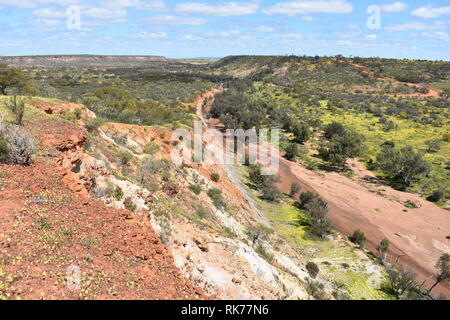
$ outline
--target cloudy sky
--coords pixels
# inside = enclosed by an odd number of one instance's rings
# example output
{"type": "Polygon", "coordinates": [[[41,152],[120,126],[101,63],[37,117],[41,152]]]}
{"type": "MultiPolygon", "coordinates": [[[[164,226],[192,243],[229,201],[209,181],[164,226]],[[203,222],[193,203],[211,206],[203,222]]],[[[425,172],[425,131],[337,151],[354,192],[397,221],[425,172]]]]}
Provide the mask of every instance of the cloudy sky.
{"type": "Polygon", "coordinates": [[[164,0],[0,0],[0,55],[75,54],[122,54],[161,55],[174,58],[201,57],[217,57],[240,54],[274,54],[372,56],[403,58],[450,60],[450,0],[412,1],[354,0],[308,0],[290,1],[270,0],[236,1],[231,2],[190,0],[186,1],[164,0]]]}

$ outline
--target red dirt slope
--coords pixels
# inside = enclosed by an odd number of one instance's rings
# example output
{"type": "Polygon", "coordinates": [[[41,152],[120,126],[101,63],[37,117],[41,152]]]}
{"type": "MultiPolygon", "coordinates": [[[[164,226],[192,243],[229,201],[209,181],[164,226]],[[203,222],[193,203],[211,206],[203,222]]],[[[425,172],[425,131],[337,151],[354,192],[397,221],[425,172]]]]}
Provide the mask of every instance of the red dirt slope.
{"type": "Polygon", "coordinates": [[[88,194],[75,171],[83,157],[83,145],[86,139],[86,132],[75,124],[55,118],[43,118],[37,117],[25,125],[37,142],[39,156],[33,165],[26,167],[20,166],[0,165],[0,300],[6,299],[206,299],[202,290],[195,287],[185,279],[174,265],[173,257],[149,225],[148,216],[139,217],[128,211],[107,207],[100,201],[88,198],[88,194]],[[81,274],[80,285],[72,290],[68,288],[68,280],[75,280],[68,271],[69,266],[77,266],[81,274]]]}
{"type": "Polygon", "coordinates": [[[29,167],[0,165],[0,298],[13,299],[17,298],[28,299],[195,299],[204,297],[202,291],[189,284],[174,266],[173,258],[143,218],[136,218],[128,211],[109,208],[97,200],[80,197],[69,190],[62,181],[64,171],[51,164],[38,162],[29,167]],[[70,291],[67,286],[67,267],[72,265],[79,266],[82,275],[80,289],[70,291]]]}

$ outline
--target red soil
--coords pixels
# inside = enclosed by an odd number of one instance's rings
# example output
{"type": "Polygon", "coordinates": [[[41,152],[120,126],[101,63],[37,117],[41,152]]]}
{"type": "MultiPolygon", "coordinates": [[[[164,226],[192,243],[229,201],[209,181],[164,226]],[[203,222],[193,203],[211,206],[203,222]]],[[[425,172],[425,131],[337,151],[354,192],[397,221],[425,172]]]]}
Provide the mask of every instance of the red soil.
{"type": "Polygon", "coordinates": [[[173,263],[173,258],[149,226],[146,217],[138,218],[128,211],[109,208],[99,201],[80,197],[69,190],[62,181],[64,170],[52,164],[47,164],[40,161],[28,167],[0,165],[0,183],[2,187],[0,193],[0,239],[1,265],[0,282],[6,284],[5,288],[0,287],[0,298],[47,299],[193,299],[204,297],[202,291],[194,287],[184,279],[173,263]],[[72,265],[78,266],[82,272],[81,287],[77,290],[68,290],[66,282],[66,268],[72,265]]]}
{"type": "Polygon", "coordinates": [[[202,299],[206,298],[202,290],[189,283],[174,265],[173,257],[150,226],[147,215],[139,217],[128,211],[106,207],[103,202],[90,198],[79,180],[79,176],[73,172],[83,157],[83,145],[86,139],[86,131],[69,122],[56,119],[36,119],[25,124],[38,143],[38,159],[30,166],[20,166],[0,165],[0,299],[202,299]],[[70,290],[67,285],[67,270],[68,266],[78,266],[81,272],[80,289],[70,290]],[[53,156],[43,156],[49,153],[53,156]]]}

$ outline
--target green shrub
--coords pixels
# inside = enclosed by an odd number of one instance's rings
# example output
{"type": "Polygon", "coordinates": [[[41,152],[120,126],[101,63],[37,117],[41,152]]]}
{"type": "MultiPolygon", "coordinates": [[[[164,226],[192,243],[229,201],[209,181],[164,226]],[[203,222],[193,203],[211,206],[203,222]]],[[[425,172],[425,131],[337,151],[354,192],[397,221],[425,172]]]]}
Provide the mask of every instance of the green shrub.
{"type": "Polygon", "coordinates": [[[213,202],[214,206],[218,208],[221,208],[225,206],[225,201],[223,197],[222,192],[220,189],[214,188],[212,188],[207,191],[207,195],[210,197],[213,202]]]}
{"type": "Polygon", "coordinates": [[[332,231],[332,226],[331,222],[328,218],[328,204],[320,198],[316,197],[309,201],[305,206],[306,212],[310,225],[310,232],[315,235],[323,238],[332,231]]]}
{"type": "Polygon", "coordinates": [[[15,95],[11,97],[10,97],[6,104],[8,108],[12,113],[14,115],[15,119],[14,123],[17,125],[22,126],[23,124],[23,120],[25,113],[25,102],[23,99],[19,98],[15,95]]]}
{"type": "Polygon", "coordinates": [[[0,133],[0,163],[3,163],[8,161],[9,155],[8,147],[6,139],[2,133],[0,133]]]}
{"type": "Polygon", "coordinates": [[[327,298],[327,296],[324,290],[324,284],[308,279],[307,281],[307,285],[306,289],[307,293],[313,297],[318,300],[326,300],[327,298]]]}
{"type": "Polygon", "coordinates": [[[108,182],[107,193],[109,197],[111,197],[115,198],[118,201],[122,200],[124,194],[121,188],[117,186],[110,182],[109,184],[108,182]]]}
{"type": "Polygon", "coordinates": [[[300,196],[300,207],[304,209],[305,209],[307,204],[312,200],[318,198],[318,197],[315,193],[308,191],[304,192],[302,192],[300,196]]]}
{"type": "Polygon", "coordinates": [[[294,161],[295,162],[299,154],[299,151],[297,143],[290,143],[286,151],[285,158],[290,161],[294,161]]]}
{"type": "Polygon", "coordinates": [[[82,118],[82,110],[80,108],[76,108],[73,112],[73,113],[78,120],[82,118]]]}
{"type": "Polygon", "coordinates": [[[418,205],[412,201],[411,200],[407,200],[404,202],[404,206],[410,209],[417,209],[418,207],[418,205]]]}
{"type": "Polygon", "coordinates": [[[152,155],[158,153],[160,150],[160,146],[157,144],[153,142],[148,142],[144,147],[143,152],[147,154],[152,155]]]}
{"type": "Polygon", "coordinates": [[[267,251],[264,247],[264,246],[260,244],[255,250],[260,256],[268,262],[270,263],[274,260],[274,256],[268,252],[267,251]]]}
{"type": "Polygon", "coordinates": [[[434,191],[427,199],[428,201],[437,202],[438,202],[445,199],[445,194],[444,190],[439,189],[439,190],[434,191]]]}
{"type": "Polygon", "coordinates": [[[265,179],[265,181],[261,189],[261,198],[268,201],[272,202],[276,202],[280,200],[282,198],[282,194],[278,189],[275,184],[276,180],[272,179],[265,179]]]}
{"type": "Polygon", "coordinates": [[[401,178],[404,184],[411,187],[413,181],[428,174],[430,172],[431,168],[430,164],[424,159],[422,154],[414,151],[412,147],[408,146],[401,149],[397,149],[393,146],[386,144],[382,146],[382,151],[378,154],[376,166],[386,174],[401,178]]]}
{"type": "Polygon", "coordinates": [[[197,184],[190,184],[188,188],[195,194],[198,195],[200,194],[202,190],[200,186],[197,184]]]}
{"type": "Polygon", "coordinates": [[[166,170],[165,170],[161,172],[161,176],[162,180],[167,182],[170,181],[171,177],[171,175],[170,171],[166,170]]]}
{"type": "Polygon", "coordinates": [[[206,218],[210,217],[210,214],[203,206],[199,205],[196,209],[196,215],[202,219],[206,219],[206,218]]]}
{"type": "Polygon", "coordinates": [[[312,278],[316,278],[320,270],[318,266],[313,262],[309,262],[306,264],[306,268],[308,272],[312,278]]]}
{"type": "Polygon", "coordinates": [[[218,173],[214,172],[209,176],[211,176],[211,180],[215,182],[219,182],[220,178],[220,175],[218,173]]]}
{"type": "Polygon", "coordinates": [[[293,197],[299,193],[300,193],[301,189],[299,184],[297,183],[293,183],[292,185],[291,183],[291,188],[290,195],[293,197]]]}
{"type": "Polygon", "coordinates": [[[117,155],[119,159],[121,164],[123,165],[127,165],[131,160],[133,158],[133,154],[126,150],[123,150],[119,151],[118,155],[117,155]]]}
{"type": "Polygon", "coordinates": [[[127,197],[124,201],[123,203],[126,209],[133,212],[136,211],[137,207],[137,205],[132,201],[131,197],[127,197]]]}
{"type": "Polygon", "coordinates": [[[86,124],[86,128],[89,132],[93,132],[97,131],[100,127],[104,125],[105,122],[106,121],[101,118],[97,117],[89,120],[86,124]]]}
{"type": "Polygon", "coordinates": [[[340,123],[336,122],[333,122],[329,124],[324,128],[324,137],[329,140],[331,140],[335,135],[338,136],[342,136],[345,134],[345,130],[344,126],[340,123]]]}
{"type": "Polygon", "coordinates": [[[356,244],[358,244],[361,250],[364,250],[366,242],[366,238],[364,232],[358,229],[359,230],[355,230],[350,240],[356,244]]]}

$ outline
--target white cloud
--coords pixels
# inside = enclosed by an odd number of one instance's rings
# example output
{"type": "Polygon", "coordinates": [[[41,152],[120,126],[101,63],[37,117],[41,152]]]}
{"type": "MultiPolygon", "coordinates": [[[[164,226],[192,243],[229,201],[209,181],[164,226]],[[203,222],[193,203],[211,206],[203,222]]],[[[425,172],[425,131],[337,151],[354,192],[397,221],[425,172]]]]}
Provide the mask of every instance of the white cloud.
{"type": "Polygon", "coordinates": [[[403,2],[398,1],[390,4],[381,5],[382,12],[383,11],[389,13],[394,13],[403,11],[407,9],[408,7],[408,5],[407,4],[403,2]]]}
{"type": "Polygon", "coordinates": [[[140,0],[100,0],[101,5],[110,8],[120,9],[127,8],[132,8],[141,10],[156,11],[162,11],[165,9],[165,5],[164,1],[154,0],[150,1],[140,0]]]}
{"type": "Polygon", "coordinates": [[[202,41],[205,39],[201,37],[196,35],[188,34],[181,37],[182,40],[193,41],[202,41]]]}
{"type": "Polygon", "coordinates": [[[430,27],[426,24],[419,22],[409,22],[407,23],[392,25],[386,28],[389,31],[410,31],[425,30],[429,28],[430,27]]]}
{"type": "Polygon", "coordinates": [[[45,9],[38,9],[33,11],[33,15],[40,18],[57,19],[63,19],[67,16],[65,12],[59,11],[53,9],[47,8],[43,8],[45,9]]]}
{"type": "Polygon", "coordinates": [[[311,16],[302,16],[300,19],[301,21],[310,22],[314,21],[314,18],[311,16]]]}
{"type": "Polygon", "coordinates": [[[429,38],[441,40],[445,41],[449,41],[450,39],[449,34],[445,32],[439,31],[435,31],[437,32],[423,32],[422,35],[429,38]]]}
{"type": "Polygon", "coordinates": [[[189,2],[187,3],[178,4],[175,8],[175,11],[182,13],[194,13],[207,15],[214,16],[235,16],[250,15],[255,13],[259,10],[259,5],[255,3],[235,2],[226,2],[214,4],[210,3],[189,2]]]}
{"type": "Polygon", "coordinates": [[[20,8],[35,8],[36,6],[35,2],[28,0],[0,0],[0,5],[2,5],[20,8]]]}
{"type": "Polygon", "coordinates": [[[303,38],[304,37],[300,34],[296,33],[285,33],[287,34],[283,34],[279,36],[279,38],[293,40],[298,40],[303,38]]]}
{"type": "Polygon", "coordinates": [[[153,24],[172,25],[187,25],[196,26],[203,25],[207,23],[207,20],[205,19],[190,17],[183,17],[168,15],[156,15],[154,16],[149,16],[145,18],[145,22],[153,24]]]}
{"type": "Polygon", "coordinates": [[[268,14],[276,14],[295,15],[299,14],[320,13],[331,13],[340,14],[349,13],[353,11],[353,6],[348,2],[344,0],[328,0],[330,1],[321,0],[319,1],[301,1],[285,2],[281,2],[263,11],[268,14]]]}
{"type": "Polygon", "coordinates": [[[412,22],[400,24],[392,25],[387,27],[386,30],[391,31],[410,31],[429,30],[444,29],[448,26],[445,22],[439,21],[437,21],[432,24],[428,23],[416,22],[412,22]]]}
{"type": "Polygon", "coordinates": [[[167,34],[164,32],[143,32],[141,33],[130,36],[133,38],[146,39],[158,39],[167,38],[167,34]]]}
{"type": "Polygon", "coordinates": [[[96,19],[112,20],[114,22],[123,22],[126,20],[127,14],[126,10],[120,9],[112,9],[97,7],[92,7],[90,8],[82,11],[82,14],[88,17],[96,19]]]}
{"type": "Polygon", "coordinates": [[[417,17],[426,18],[435,18],[439,17],[443,15],[450,15],[450,6],[446,6],[448,7],[440,7],[436,8],[428,7],[422,7],[415,10],[411,12],[412,15],[417,17]]]}
{"type": "Polygon", "coordinates": [[[212,32],[206,33],[207,36],[218,37],[231,37],[231,36],[240,34],[240,31],[238,30],[230,30],[230,31],[212,32]]]}
{"type": "Polygon", "coordinates": [[[368,34],[370,35],[365,35],[364,38],[366,40],[375,40],[377,39],[377,35],[375,34],[368,34]]]}
{"type": "Polygon", "coordinates": [[[256,31],[267,33],[274,32],[275,30],[275,28],[269,26],[263,25],[262,25],[255,29],[258,30],[256,31]]]}
{"type": "Polygon", "coordinates": [[[51,27],[60,25],[61,21],[60,20],[48,19],[37,19],[34,23],[40,26],[47,27],[51,27]]]}

